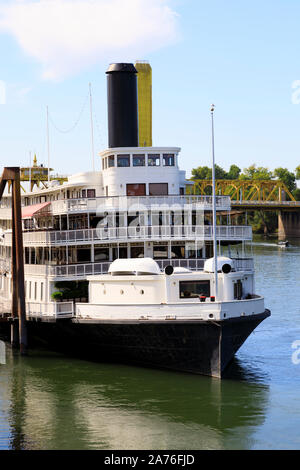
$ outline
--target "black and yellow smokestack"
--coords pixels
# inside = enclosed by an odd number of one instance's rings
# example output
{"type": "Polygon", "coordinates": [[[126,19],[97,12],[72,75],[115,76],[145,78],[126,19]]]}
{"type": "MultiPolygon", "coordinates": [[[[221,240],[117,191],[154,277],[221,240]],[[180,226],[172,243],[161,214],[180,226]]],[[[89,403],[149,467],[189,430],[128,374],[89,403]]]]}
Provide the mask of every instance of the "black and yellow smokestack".
{"type": "Polygon", "coordinates": [[[110,148],[121,147],[138,147],[139,143],[138,124],[138,106],[137,83],[137,71],[133,64],[129,63],[118,63],[110,65],[107,71],[108,120],[108,144],[110,148]]]}

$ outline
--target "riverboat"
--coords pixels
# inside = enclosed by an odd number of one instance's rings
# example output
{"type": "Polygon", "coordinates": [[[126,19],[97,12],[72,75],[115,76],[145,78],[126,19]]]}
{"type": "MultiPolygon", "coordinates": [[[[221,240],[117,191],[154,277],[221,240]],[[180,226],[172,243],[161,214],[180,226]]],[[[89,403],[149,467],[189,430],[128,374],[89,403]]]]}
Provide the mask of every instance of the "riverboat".
{"type": "MultiPolygon", "coordinates": [[[[138,64],[111,64],[107,72],[108,88],[108,122],[109,148],[99,153],[102,169],[69,176],[65,181],[52,181],[22,194],[22,214],[25,275],[26,311],[29,346],[37,341],[48,346],[100,360],[116,360],[221,377],[236,352],[256,326],[271,313],[264,306],[264,299],[255,293],[253,260],[251,256],[252,231],[250,226],[243,226],[232,223],[230,198],[225,196],[200,196],[191,193],[192,183],[179,168],[180,147],[155,147],[139,133],[140,87],[145,86],[142,79],[138,82],[138,64]]],[[[0,202],[0,305],[3,317],[11,311],[12,294],[11,261],[12,246],[11,195],[8,191],[0,202]]],[[[1,321],[0,331],[7,324],[1,321]]]]}

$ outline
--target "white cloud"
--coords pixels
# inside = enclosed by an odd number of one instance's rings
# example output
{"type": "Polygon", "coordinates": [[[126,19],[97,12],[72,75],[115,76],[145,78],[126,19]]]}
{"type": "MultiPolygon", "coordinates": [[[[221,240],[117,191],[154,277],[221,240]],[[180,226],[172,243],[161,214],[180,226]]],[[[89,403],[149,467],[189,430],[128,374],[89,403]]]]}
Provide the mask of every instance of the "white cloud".
{"type": "Polygon", "coordinates": [[[131,61],[137,58],[143,58],[153,51],[178,41],[179,36],[177,15],[171,8],[170,4],[172,0],[13,0],[0,7],[0,32],[11,34],[16,40],[25,53],[37,60],[42,66],[44,79],[61,79],[78,72],[83,69],[99,62],[131,61]]]}

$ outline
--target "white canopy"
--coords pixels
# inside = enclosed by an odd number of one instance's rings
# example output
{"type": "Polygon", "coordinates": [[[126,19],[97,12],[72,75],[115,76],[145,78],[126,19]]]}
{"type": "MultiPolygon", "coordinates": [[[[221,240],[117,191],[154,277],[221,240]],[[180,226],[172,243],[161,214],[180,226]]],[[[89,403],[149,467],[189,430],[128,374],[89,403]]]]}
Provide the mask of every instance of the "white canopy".
{"type": "MultiPolygon", "coordinates": [[[[234,261],[231,259],[227,257],[223,257],[219,256],[218,258],[217,256],[217,268],[218,272],[221,271],[222,271],[222,267],[226,264],[229,264],[233,270],[234,266],[234,261]]],[[[209,258],[211,259],[206,260],[204,264],[204,271],[212,273],[215,269],[214,268],[214,258],[209,258]]]]}
{"type": "Polygon", "coordinates": [[[129,259],[118,259],[111,263],[110,267],[108,272],[113,275],[122,274],[149,274],[154,275],[161,274],[160,268],[156,262],[151,258],[131,258],[129,259]]]}

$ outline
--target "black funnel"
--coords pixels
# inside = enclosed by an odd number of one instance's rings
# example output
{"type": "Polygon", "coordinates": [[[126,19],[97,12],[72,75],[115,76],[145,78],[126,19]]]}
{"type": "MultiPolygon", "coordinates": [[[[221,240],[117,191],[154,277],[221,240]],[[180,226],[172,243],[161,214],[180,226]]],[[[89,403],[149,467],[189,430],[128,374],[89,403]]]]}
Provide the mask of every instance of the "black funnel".
{"type": "Polygon", "coordinates": [[[107,71],[108,120],[108,144],[110,148],[119,147],[138,147],[138,108],[137,85],[137,71],[132,63],[117,63],[110,65],[107,71]]]}

